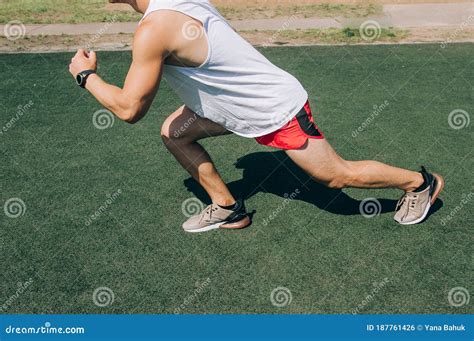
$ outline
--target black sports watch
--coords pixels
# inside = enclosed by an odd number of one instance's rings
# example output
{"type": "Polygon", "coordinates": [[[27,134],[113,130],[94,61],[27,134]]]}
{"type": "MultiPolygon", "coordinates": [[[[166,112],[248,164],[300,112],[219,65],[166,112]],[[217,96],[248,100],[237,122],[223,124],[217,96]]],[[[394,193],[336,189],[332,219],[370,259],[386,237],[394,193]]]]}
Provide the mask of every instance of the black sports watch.
{"type": "Polygon", "coordinates": [[[94,70],[87,70],[80,72],[76,77],[76,82],[80,87],[85,88],[87,80],[87,79],[91,74],[95,74],[97,72],[94,70]]]}

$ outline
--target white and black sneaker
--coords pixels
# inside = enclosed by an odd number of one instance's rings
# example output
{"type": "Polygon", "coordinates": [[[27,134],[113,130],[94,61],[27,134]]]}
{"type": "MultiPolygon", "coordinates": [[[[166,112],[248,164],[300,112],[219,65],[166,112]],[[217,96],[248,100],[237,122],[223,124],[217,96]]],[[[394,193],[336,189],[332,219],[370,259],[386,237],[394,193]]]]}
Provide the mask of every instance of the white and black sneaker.
{"type": "Polygon", "coordinates": [[[422,166],[420,172],[424,180],[424,184],[414,191],[412,192],[406,192],[398,202],[394,219],[399,223],[403,225],[410,225],[422,222],[428,214],[431,207],[434,203],[444,187],[444,179],[439,175],[434,173],[430,173],[426,171],[425,167],[422,166]]]}
{"type": "Polygon", "coordinates": [[[222,207],[216,204],[212,204],[207,207],[198,215],[190,217],[182,226],[185,231],[193,233],[210,231],[211,230],[220,228],[225,229],[243,229],[251,224],[250,216],[247,212],[243,200],[239,199],[232,207],[222,207]]]}

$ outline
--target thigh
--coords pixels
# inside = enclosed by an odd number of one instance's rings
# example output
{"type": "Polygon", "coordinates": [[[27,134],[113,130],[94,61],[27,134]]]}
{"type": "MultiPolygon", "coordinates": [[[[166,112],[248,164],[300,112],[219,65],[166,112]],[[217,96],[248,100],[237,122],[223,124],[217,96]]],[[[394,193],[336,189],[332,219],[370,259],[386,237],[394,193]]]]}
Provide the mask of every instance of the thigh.
{"type": "Polygon", "coordinates": [[[197,140],[208,137],[232,134],[229,131],[220,125],[208,119],[201,117],[186,106],[182,106],[168,117],[165,121],[162,127],[162,135],[171,138],[176,138],[193,140],[197,140]]]}
{"type": "Polygon", "coordinates": [[[296,164],[310,175],[316,180],[320,182],[327,183],[334,179],[334,176],[340,175],[345,173],[347,169],[346,163],[335,151],[326,139],[308,139],[307,143],[302,148],[294,150],[287,150],[286,153],[296,164]]]}

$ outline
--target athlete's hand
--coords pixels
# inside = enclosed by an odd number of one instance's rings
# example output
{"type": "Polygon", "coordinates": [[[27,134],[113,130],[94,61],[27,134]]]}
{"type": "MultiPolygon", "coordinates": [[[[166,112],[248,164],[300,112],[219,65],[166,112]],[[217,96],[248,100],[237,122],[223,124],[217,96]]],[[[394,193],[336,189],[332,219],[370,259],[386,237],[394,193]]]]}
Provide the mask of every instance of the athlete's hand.
{"type": "Polygon", "coordinates": [[[79,73],[86,70],[97,70],[97,57],[94,51],[87,52],[87,50],[79,49],[75,55],[71,60],[71,62],[69,66],[69,70],[74,78],[79,73]]]}

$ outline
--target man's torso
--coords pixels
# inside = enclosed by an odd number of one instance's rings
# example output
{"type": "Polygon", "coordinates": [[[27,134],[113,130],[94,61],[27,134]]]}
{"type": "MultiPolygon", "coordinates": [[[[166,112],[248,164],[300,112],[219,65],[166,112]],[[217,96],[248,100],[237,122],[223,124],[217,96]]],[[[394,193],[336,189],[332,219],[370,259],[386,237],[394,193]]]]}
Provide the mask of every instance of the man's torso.
{"type": "Polygon", "coordinates": [[[188,107],[199,115],[207,118],[242,136],[251,137],[262,136],[278,129],[291,120],[307,101],[307,93],[294,77],[272,64],[259,52],[234,31],[211,4],[206,1],[152,0],[143,21],[158,21],[165,16],[173,16],[173,48],[166,60],[163,74],[167,82],[188,107]]]}

